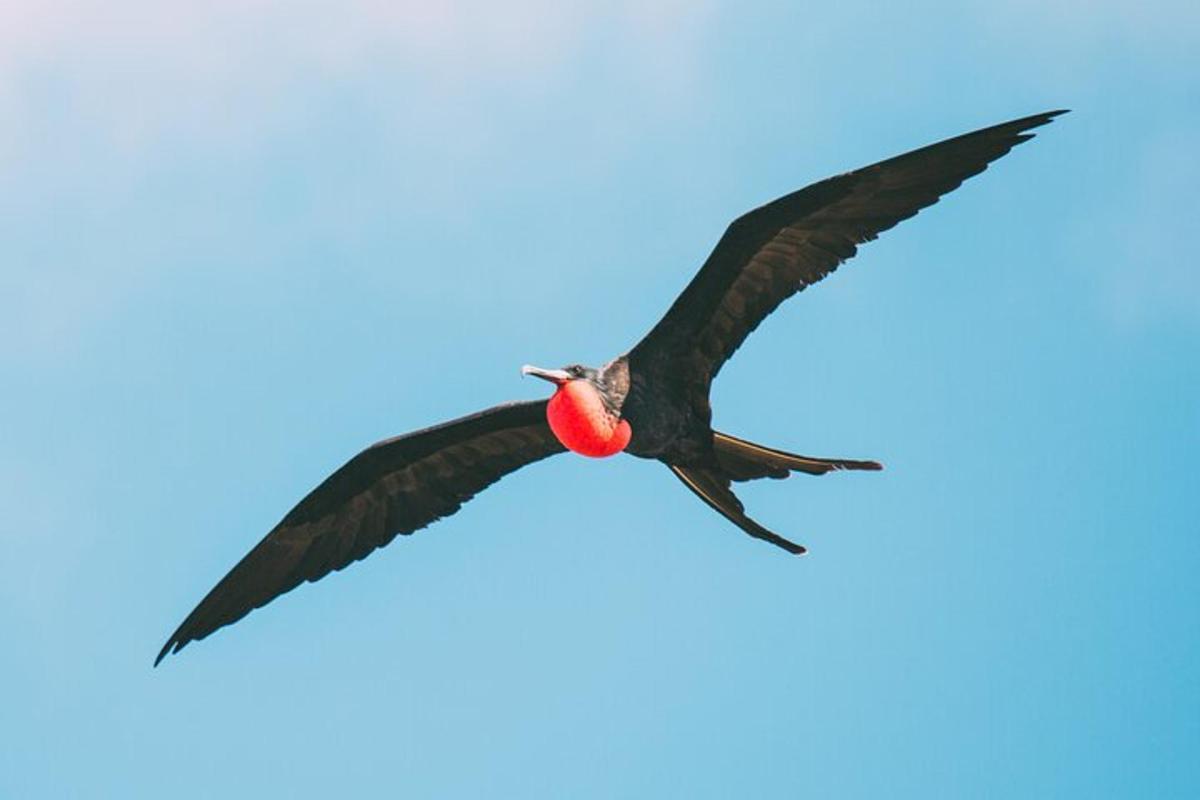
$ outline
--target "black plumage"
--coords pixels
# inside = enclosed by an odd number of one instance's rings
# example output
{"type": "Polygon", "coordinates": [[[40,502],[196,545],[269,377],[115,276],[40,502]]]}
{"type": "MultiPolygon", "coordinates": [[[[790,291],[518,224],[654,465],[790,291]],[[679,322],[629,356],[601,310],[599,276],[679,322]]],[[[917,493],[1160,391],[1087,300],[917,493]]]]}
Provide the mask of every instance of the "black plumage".
{"type": "MultiPolygon", "coordinates": [[[[635,456],[660,460],[696,495],[748,534],[799,554],[805,549],[750,520],[730,486],[735,481],[785,477],[794,470],[816,475],[839,469],[879,469],[877,462],[805,457],[758,445],[711,430],[710,384],[744,339],[784,300],[826,276],[857,252],[857,247],[929,205],[1033,135],[1029,131],[1066,112],[1056,110],[983,129],[815,183],[747,213],[730,224],[703,266],[655,327],[633,349],[598,369],[574,366],[564,371],[531,370],[534,374],[586,381],[598,394],[606,411],[633,427],[626,451],[635,456]]],[[[547,422],[547,401],[508,404],[379,443],[358,454],[313,490],[215,586],[165,643],[156,660],[231,623],[305,581],[314,581],[363,557],[400,535],[411,533],[457,511],[472,496],[516,469],[566,449],[547,422]]]]}
{"type": "Polygon", "coordinates": [[[214,587],[171,636],[158,655],[156,665],[169,652],[204,637],[306,581],[313,581],[351,564],[400,535],[408,535],[457,510],[472,497],[508,473],[565,449],[550,431],[545,418],[546,400],[505,404],[433,427],[380,442],[362,451],[310,492],[214,587]]]}

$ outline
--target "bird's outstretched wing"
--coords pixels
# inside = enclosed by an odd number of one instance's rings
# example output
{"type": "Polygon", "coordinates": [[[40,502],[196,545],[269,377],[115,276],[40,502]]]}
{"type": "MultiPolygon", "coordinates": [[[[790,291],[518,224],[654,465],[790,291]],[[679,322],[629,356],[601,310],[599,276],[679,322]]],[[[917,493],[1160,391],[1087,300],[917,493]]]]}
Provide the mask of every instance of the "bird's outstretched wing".
{"type": "Polygon", "coordinates": [[[564,450],[545,421],[546,400],[505,404],[434,427],[380,442],[359,453],[311,492],[211,590],[166,642],[154,663],[242,617],[305,581],[315,581],[389,543],[397,534],[409,534],[455,512],[474,495],[518,468],[564,450]]]}
{"type": "Polygon", "coordinates": [[[1031,116],[963,135],[810,185],[745,214],[730,225],[703,266],[661,320],[630,353],[631,370],[650,371],[667,366],[705,391],[724,363],[758,325],[784,300],[827,275],[856,253],[857,245],[874,239],[877,235],[933,203],[1032,135],[1026,131],[1045,124],[1066,111],[1059,110],[1031,116]]]}

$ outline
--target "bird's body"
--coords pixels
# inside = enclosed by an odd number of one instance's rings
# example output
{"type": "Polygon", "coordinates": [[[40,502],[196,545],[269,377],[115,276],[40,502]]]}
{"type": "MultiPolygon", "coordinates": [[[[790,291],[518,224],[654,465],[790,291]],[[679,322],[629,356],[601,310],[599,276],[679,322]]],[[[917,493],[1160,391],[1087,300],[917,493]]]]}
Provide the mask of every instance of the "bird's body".
{"type": "Polygon", "coordinates": [[[359,559],[401,534],[409,534],[457,511],[472,496],[519,467],[567,450],[595,458],[623,453],[663,462],[693,493],[748,534],[798,554],[806,549],[750,520],[731,488],[732,482],[788,476],[793,470],[817,475],[836,470],[878,470],[878,462],[802,456],[749,442],[712,429],[709,393],[714,377],[743,341],[782,301],[832,272],[863,243],[929,205],[1032,135],[1026,131],[1050,122],[1060,111],[1035,115],[961,136],[813,184],[743,215],[730,225],[703,266],[656,326],[630,350],[597,369],[574,365],[556,371],[526,366],[522,371],[555,383],[555,394],[547,400],[511,403],[379,443],[358,454],[311,492],[208,594],[169,639],[154,662],[232,622],[306,580],[314,581],[359,559]]]}

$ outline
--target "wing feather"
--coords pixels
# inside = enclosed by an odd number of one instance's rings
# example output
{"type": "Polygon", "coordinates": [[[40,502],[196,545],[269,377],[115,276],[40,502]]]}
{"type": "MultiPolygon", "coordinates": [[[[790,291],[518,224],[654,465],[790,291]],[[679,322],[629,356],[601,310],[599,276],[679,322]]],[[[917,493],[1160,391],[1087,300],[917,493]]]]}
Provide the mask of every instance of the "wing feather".
{"type": "Polygon", "coordinates": [[[1019,119],[934,144],[855,171],[823,180],[747,213],[732,222],[705,263],[658,324],[630,353],[631,368],[647,372],[668,367],[705,392],[723,365],[749,335],[782,301],[825,277],[857,253],[857,247],[925,208],[1022,142],[1034,137],[1027,130],[1046,124],[1065,111],[1053,111],[1019,119]]]}
{"type": "Polygon", "coordinates": [[[313,581],[363,558],[399,535],[407,535],[457,511],[463,503],[505,475],[535,461],[564,450],[545,422],[546,400],[505,404],[431,428],[376,443],[358,454],[306,496],[206,596],[165,643],[155,662],[239,619],[306,581],[313,581]]]}

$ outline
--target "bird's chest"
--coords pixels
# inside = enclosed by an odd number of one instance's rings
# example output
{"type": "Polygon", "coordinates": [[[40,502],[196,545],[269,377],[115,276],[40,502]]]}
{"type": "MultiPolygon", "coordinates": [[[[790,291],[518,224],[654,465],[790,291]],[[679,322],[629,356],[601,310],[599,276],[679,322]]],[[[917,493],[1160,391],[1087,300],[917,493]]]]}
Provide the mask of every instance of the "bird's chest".
{"type": "Polygon", "coordinates": [[[707,452],[712,447],[708,415],[702,412],[708,409],[694,409],[685,392],[672,392],[670,386],[657,386],[635,379],[631,384],[629,393],[622,408],[622,417],[632,425],[632,437],[627,449],[630,454],[646,458],[662,459],[674,463],[689,463],[707,452]]]}
{"type": "Polygon", "coordinates": [[[569,450],[589,457],[606,457],[620,452],[628,445],[632,433],[630,423],[613,412],[606,406],[598,392],[585,381],[571,381],[560,388],[550,400],[547,406],[547,420],[557,439],[569,450]]]}

